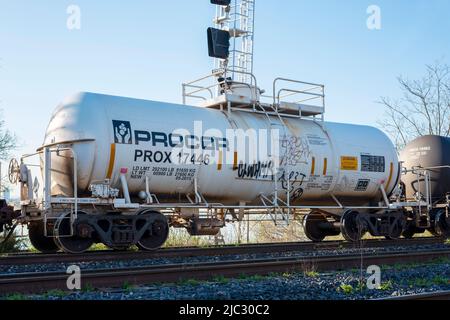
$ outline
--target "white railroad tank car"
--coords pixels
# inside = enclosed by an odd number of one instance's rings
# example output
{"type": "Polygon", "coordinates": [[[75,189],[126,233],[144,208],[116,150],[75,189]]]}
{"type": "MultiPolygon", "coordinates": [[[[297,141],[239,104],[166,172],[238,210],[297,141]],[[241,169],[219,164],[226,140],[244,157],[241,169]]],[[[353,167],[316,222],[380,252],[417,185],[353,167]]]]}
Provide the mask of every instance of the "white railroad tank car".
{"type": "Polygon", "coordinates": [[[241,221],[245,214],[264,214],[281,223],[302,214],[305,233],[312,241],[321,241],[327,236],[342,233],[347,240],[357,241],[367,231],[392,238],[400,236],[404,223],[401,212],[389,208],[388,197],[398,185],[400,172],[395,148],[385,134],[373,127],[332,123],[263,112],[259,113],[236,109],[231,112],[201,107],[195,107],[89,93],[80,93],[64,101],[55,111],[48,126],[43,147],[39,149],[43,178],[43,197],[34,199],[33,190],[37,188],[23,157],[19,170],[13,161],[10,171],[22,184],[22,217],[28,217],[31,243],[44,253],[61,249],[67,252],[84,252],[96,241],[115,249],[124,249],[135,244],[146,250],[158,249],[166,241],[170,226],[186,228],[192,235],[215,235],[229,221],[241,221]],[[265,132],[268,136],[260,136],[255,140],[248,140],[243,149],[237,142],[239,133],[265,132]],[[263,149],[256,158],[249,158],[252,143],[263,149]]]}
{"type": "MultiPolygon", "coordinates": [[[[259,203],[261,194],[269,198],[274,191],[274,184],[268,170],[263,170],[271,166],[269,156],[261,161],[262,170],[249,170],[256,163],[247,163],[244,156],[231,149],[226,137],[226,130],[242,129],[271,130],[276,123],[280,129],[284,126],[277,117],[269,119],[263,115],[257,115],[244,112],[233,112],[230,117],[217,110],[88,93],[81,93],[65,101],[54,113],[47,130],[44,146],[67,141],[77,141],[73,147],[78,157],[78,195],[88,194],[92,182],[110,179],[112,187],[120,188],[120,169],[127,168],[126,177],[130,194],[136,196],[146,189],[145,176],[150,177],[151,193],[174,201],[181,195],[193,193],[193,179],[197,177],[198,190],[205,198],[226,204],[259,203]],[[185,150],[191,150],[210,155],[208,162],[196,156],[194,165],[191,158],[172,153],[182,144],[185,150]],[[194,122],[202,124],[203,132],[195,133],[194,122]],[[203,133],[218,132],[222,134],[213,136],[203,133]],[[182,129],[188,134],[175,134],[182,129]]],[[[375,128],[348,124],[324,123],[298,119],[285,119],[286,135],[280,130],[280,171],[288,167],[292,180],[291,204],[307,203],[318,206],[329,200],[331,193],[342,202],[350,201],[368,205],[380,199],[380,185],[390,194],[396,186],[399,175],[397,154],[394,147],[385,134],[375,128]]],[[[73,197],[73,167],[71,158],[62,156],[53,159],[52,170],[52,195],[73,197]]],[[[287,189],[287,176],[279,176],[280,189],[287,189]]]]}

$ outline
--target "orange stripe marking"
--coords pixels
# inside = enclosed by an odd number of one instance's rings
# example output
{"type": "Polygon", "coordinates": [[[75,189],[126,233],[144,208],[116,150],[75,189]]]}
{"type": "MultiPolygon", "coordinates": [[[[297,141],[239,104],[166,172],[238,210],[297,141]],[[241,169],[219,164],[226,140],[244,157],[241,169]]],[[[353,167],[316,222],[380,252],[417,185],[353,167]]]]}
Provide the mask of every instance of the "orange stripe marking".
{"type": "Polygon", "coordinates": [[[315,173],[315,157],[312,157],[312,162],[311,175],[314,175],[315,173]]]}
{"type": "Polygon", "coordinates": [[[222,169],[222,162],[223,152],[221,151],[219,151],[219,159],[217,169],[219,171],[223,170],[222,169]]]}
{"type": "Polygon", "coordinates": [[[110,157],[108,169],[106,177],[107,179],[111,179],[113,170],[114,169],[116,150],[116,144],[112,143],[110,149],[110,157]]]}

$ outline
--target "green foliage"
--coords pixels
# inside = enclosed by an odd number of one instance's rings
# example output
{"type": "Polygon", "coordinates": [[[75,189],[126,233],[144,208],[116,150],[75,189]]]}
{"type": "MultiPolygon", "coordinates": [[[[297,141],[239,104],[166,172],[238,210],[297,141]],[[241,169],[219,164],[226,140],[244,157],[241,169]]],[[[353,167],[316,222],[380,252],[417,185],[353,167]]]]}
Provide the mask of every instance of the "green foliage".
{"type": "Polygon", "coordinates": [[[445,276],[441,276],[437,275],[436,276],[430,279],[422,278],[418,278],[410,280],[407,282],[409,286],[409,287],[413,288],[416,287],[420,287],[424,288],[431,287],[435,285],[447,285],[449,280],[445,276]]]}
{"type": "Polygon", "coordinates": [[[102,243],[96,243],[92,245],[89,249],[89,251],[99,251],[108,250],[108,247],[102,243]]]}
{"type": "Polygon", "coordinates": [[[20,252],[24,246],[24,240],[20,237],[15,234],[14,234],[5,242],[4,243],[5,238],[4,236],[0,236],[0,254],[3,253],[11,253],[20,252]]]}
{"type": "Polygon", "coordinates": [[[44,294],[45,299],[46,298],[51,297],[56,297],[60,298],[64,297],[68,295],[68,292],[66,292],[62,290],[54,289],[56,290],[51,290],[44,294]]]}
{"type": "Polygon", "coordinates": [[[90,292],[94,291],[94,288],[91,283],[88,283],[84,285],[82,289],[83,292],[90,292]]]}
{"type": "Polygon", "coordinates": [[[361,291],[359,292],[366,290],[367,288],[365,283],[363,282],[365,281],[359,281],[359,282],[356,288],[356,291],[361,291]]]}
{"type": "Polygon", "coordinates": [[[130,292],[134,290],[135,288],[135,286],[134,285],[129,283],[130,282],[124,282],[122,286],[122,289],[127,292],[129,293],[130,292]]]}
{"type": "Polygon", "coordinates": [[[266,279],[267,278],[266,276],[258,275],[251,275],[253,276],[249,276],[247,279],[247,280],[254,281],[261,281],[266,279]]]}
{"type": "Polygon", "coordinates": [[[194,279],[184,279],[179,282],[179,285],[186,286],[197,286],[201,284],[202,283],[198,280],[194,279]]]}
{"type": "Polygon", "coordinates": [[[392,290],[393,288],[393,284],[391,280],[389,280],[389,281],[381,283],[380,286],[379,290],[386,291],[392,290]]]}
{"type": "Polygon", "coordinates": [[[172,228],[170,231],[169,236],[166,242],[165,241],[164,247],[170,248],[173,247],[186,247],[190,246],[199,247],[208,247],[212,245],[208,240],[208,238],[202,237],[192,236],[184,229],[178,229],[172,228]]]}
{"type": "Polygon", "coordinates": [[[443,276],[436,276],[431,280],[434,285],[445,285],[449,284],[449,279],[443,276]]]}
{"type": "Polygon", "coordinates": [[[213,281],[221,284],[225,284],[229,283],[230,279],[229,279],[222,275],[220,275],[215,277],[214,276],[213,281]]]}
{"type": "Polygon", "coordinates": [[[354,290],[353,286],[349,284],[346,284],[342,283],[337,289],[338,292],[343,292],[343,293],[348,295],[353,294],[354,290]]]}
{"type": "Polygon", "coordinates": [[[27,296],[23,295],[24,294],[15,293],[13,294],[9,294],[11,295],[6,296],[6,300],[15,301],[19,301],[28,300],[27,296]]]}
{"type": "Polygon", "coordinates": [[[319,275],[319,273],[315,271],[308,271],[304,273],[305,275],[306,276],[312,278],[317,278],[319,275]]]}

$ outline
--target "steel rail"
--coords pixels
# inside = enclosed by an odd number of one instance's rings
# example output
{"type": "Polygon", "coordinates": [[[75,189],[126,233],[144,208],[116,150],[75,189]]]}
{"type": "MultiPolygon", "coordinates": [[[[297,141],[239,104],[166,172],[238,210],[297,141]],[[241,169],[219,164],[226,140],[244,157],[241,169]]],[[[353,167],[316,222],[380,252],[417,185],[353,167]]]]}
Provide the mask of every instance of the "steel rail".
{"type": "MultiPolygon", "coordinates": [[[[352,268],[359,268],[362,263],[364,267],[375,264],[380,265],[417,262],[427,262],[444,257],[450,257],[450,249],[440,250],[401,252],[395,252],[383,254],[369,254],[362,257],[358,254],[344,255],[334,255],[314,257],[300,257],[257,259],[242,261],[229,261],[198,263],[188,263],[115,269],[95,270],[81,270],[81,277],[82,286],[96,288],[120,288],[126,283],[130,285],[144,285],[154,283],[172,283],[187,279],[210,280],[215,276],[234,277],[242,275],[268,275],[272,273],[293,272],[302,272],[311,270],[320,271],[340,270],[352,268]]],[[[44,292],[55,289],[67,290],[67,282],[69,275],[63,272],[50,272],[46,273],[36,272],[37,273],[14,274],[0,276],[0,294],[25,293],[33,293],[44,292]]]]}
{"type": "Polygon", "coordinates": [[[155,251],[125,251],[121,252],[112,250],[92,251],[80,254],[67,254],[63,253],[47,254],[22,254],[12,254],[0,257],[0,266],[42,264],[72,262],[116,261],[123,260],[141,260],[155,258],[186,257],[201,256],[216,256],[281,252],[323,250],[328,250],[344,248],[376,248],[394,246],[407,246],[422,245],[443,244],[445,240],[437,238],[417,238],[413,239],[404,239],[395,241],[389,240],[366,240],[362,242],[354,243],[342,241],[326,241],[318,243],[314,243],[309,241],[305,242],[271,243],[259,244],[233,245],[209,247],[194,247],[166,248],[155,251]]]}
{"type": "Polygon", "coordinates": [[[373,300],[390,301],[410,301],[408,300],[415,301],[440,300],[450,300],[450,290],[448,291],[440,291],[425,293],[407,295],[401,296],[389,297],[377,299],[373,299],[373,300]]]}

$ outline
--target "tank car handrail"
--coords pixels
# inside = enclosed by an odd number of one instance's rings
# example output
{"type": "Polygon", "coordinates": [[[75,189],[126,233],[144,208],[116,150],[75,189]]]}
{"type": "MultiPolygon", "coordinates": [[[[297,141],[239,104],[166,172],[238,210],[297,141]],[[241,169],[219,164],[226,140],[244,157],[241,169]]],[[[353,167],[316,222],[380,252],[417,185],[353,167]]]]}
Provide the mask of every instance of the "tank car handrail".
{"type": "MultiPolygon", "coordinates": [[[[278,77],[274,79],[273,84],[273,103],[276,104],[277,102],[277,98],[276,94],[277,90],[276,91],[276,86],[278,82],[289,82],[298,84],[309,85],[314,87],[314,89],[322,89],[322,94],[319,96],[323,98],[325,96],[324,91],[325,86],[323,84],[319,84],[307,82],[291,79],[280,77],[278,77]]],[[[305,94],[308,94],[312,89],[313,88],[308,88],[310,89],[303,90],[305,94]]]]}
{"type": "Polygon", "coordinates": [[[444,169],[450,169],[450,165],[446,165],[442,166],[424,167],[417,166],[410,169],[408,169],[404,168],[404,174],[409,173],[415,173],[418,171],[422,171],[422,172],[431,170],[444,169]]]}
{"type": "Polygon", "coordinates": [[[190,88],[199,89],[189,92],[185,92],[185,95],[189,97],[193,97],[193,93],[194,94],[204,91],[208,91],[210,94],[212,99],[214,95],[211,89],[217,86],[216,84],[208,86],[189,85],[183,84],[184,88],[190,88]]]}
{"type": "Polygon", "coordinates": [[[76,143],[89,142],[93,142],[97,140],[95,139],[80,139],[76,140],[69,140],[60,142],[56,142],[48,144],[42,146],[37,149],[37,154],[41,153],[44,149],[44,148],[51,147],[55,147],[59,145],[67,145],[76,143]]]}
{"type": "MultiPolygon", "coordinates": [[[[252,95],[252,101],[256,102],[258,96],[257,92],[258,88],[256,76],[252,73],[234,69],[218,69],[213,72],[209,75],[182,84],[182,90],[183,104],[186,104],[186,98],[196,98],[200,99],[207,100],[205,97],[195,96],[193,95],[202,92],[207,91],[212,99],[214,99],[214,92],[210,89],[215,88],[220,88],[221,83],[215,83],[211,85],[203,85],[197,84],[208,79],[221,76],[226,77],[228,73],[234,74],[235,73],[249,76],[252,80],[250,84],[245,82],[240,82],[232,80],[232,83],[235,84],[245,85],[249,87],[252,95]],[[192,91],[187,91],[188,88],[197,89],[192,91]]],[[[226,78],[225,81],[226,84],[226,78]]]]}
{"type": "MultiPolygon", "coordinates": [[[[323,84],[319,84],[296,80],[286,78],[278,77],[273,82],[273,105],[278,109],[281,104],[281,99],[292,96],[299,95],[309,96],[308,98],[302,99],[291,103],[299,105],[307,101],[318,100],[316,101],[317,105],[312,105],[312,107],[322,108],[319,113],[322,114],[322,121],[324,120],[325,106],[325,87],[323,84]],[[277,91],[277,82],[288,82],[293,84],[311,86],[304,89],[300,89],[282,88],[277,91]],[[282,95],[283,92],[289,92],[286,94],[282,95]],[[317,92],[311,92],[315,90],[317,92]]],[[[299,106],[300,117],[303,109],[299,106]]]]}

